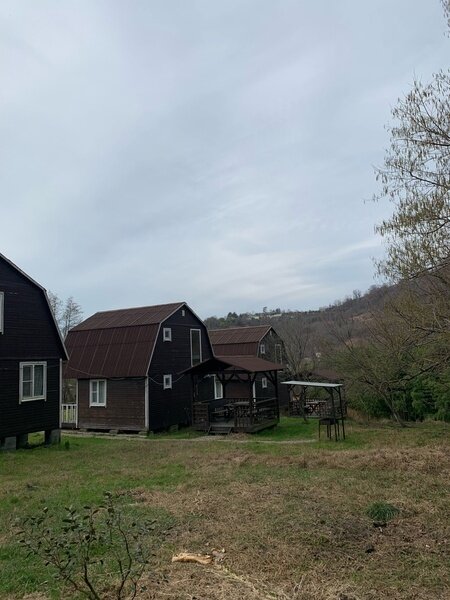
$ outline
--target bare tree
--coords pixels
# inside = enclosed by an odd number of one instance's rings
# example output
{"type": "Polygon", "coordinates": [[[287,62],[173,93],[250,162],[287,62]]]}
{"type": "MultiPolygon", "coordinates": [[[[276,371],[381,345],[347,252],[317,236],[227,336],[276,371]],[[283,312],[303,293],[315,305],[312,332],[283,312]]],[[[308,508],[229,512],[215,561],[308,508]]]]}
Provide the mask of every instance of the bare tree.
{"type": "Polygon", "coordinates": [[[59,298],[55,293],[49,291],[48,294],[49,303],[64,340],[69,330],[81,322],[83,317],[83,312],[80,304],[71,296],[64,301],[59,298]]]}

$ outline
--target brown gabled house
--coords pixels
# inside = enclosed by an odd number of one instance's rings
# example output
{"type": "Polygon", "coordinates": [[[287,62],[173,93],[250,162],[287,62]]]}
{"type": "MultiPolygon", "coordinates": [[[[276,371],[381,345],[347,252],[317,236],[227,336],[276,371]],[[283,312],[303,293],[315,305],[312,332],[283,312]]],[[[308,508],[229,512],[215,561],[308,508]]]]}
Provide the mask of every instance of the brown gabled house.
{"type": "Polygon", "coordinates": [[[65,381],[76,380],[76,409],[69,410],[63,406],[63,414],[69,414],[71,423],[64,424],[86,429],[132,431],[152,431],[190,422],[192,407],[192,388],[190,378],[180,375],[184,370],[212,357],[213,353],[205,325],[184,302],[153,306],[98,312],[70,331],[66,341],[69,356],[69,360],[65,375],[65,381]]]}
{"type": "Polygon", "coordinates": [[[13,449],[27,444],[28,433],[45,431],[46,443],[58,442],[60,435],[60,402],[62,375],[62,361],[67,359],[66,351],[48,301],[45,289],[4,256],[0,253],[0,449],[13,449]]]}
{"type": "Polygon", "coordinates": [[[284,364],[284,347],[282,341],[271,325],[261,325],[259,326],[252,326],[221,329],[209,330],[210,339],[216,356],[252,356],[257,357],[280,364],[284,364]]]}

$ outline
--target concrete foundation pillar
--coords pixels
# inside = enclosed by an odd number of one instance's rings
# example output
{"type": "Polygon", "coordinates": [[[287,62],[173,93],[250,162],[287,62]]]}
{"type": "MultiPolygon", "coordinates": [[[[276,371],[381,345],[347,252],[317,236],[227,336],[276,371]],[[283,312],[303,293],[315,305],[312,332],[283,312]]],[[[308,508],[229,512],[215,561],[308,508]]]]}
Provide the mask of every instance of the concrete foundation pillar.
{"type": "Polygon", "coordinates": [[[10,436],[12,437],[7,437],[0,439],[0,451],[9,451],[16,450],[16,436],[10,436]]]}
{"type": "Polygon", "coordinates": [[[59,429],[52,429],[54,430],[49,430],[45,431],[45,445],[48,445],[59,444],[61,440],[61,430],[59,429]]]}
{"type": "Polygon", "coordinates": [[[27,447],[28,443],[28,434],[21,434],[23,435],[18,435],[16,439],[17,447],[18,448],[22,448],[27,447]]]}

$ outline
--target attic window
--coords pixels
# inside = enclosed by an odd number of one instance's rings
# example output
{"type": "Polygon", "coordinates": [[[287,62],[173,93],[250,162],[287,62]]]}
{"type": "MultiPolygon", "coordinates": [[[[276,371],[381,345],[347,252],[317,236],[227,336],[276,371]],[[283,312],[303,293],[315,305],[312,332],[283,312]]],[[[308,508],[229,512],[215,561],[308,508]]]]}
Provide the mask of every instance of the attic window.
{"type": "Polygon", "coordinates": [[[265,344],[264,343],[260,343],[260,354],[264,355],[266,350],[265,348],[265,344]]]}
{"type": "Polygon", "coordinates": [[[182,309],[181,312],[181,316],[184,317],[185,317],[185,313],[186,315],[185,310],[186,309],[182,309]]]}
{"type": "Polygon", "coordinates": [[[167,374],[163,376],[163,389],[172,389],[172,376],[171,374],[167,374]]]}
{"type": "Polygon", "coordinates": [[[2,292],[0,292],[0,333],[1,335],[4,331],[4,293],[2,292]]]}
{"type": "Polygon", "coordinates": [[[267,379],[266,377],[262,377],[261,383],[262,381],[262,387],[263,389],[267,389],[268,385],[267,384],[267,379]]]}
{"type": "Polygon", "coordinates": [[[171,328],[163,328],[163,341],[172,341],[172,332],[171,328]]]}

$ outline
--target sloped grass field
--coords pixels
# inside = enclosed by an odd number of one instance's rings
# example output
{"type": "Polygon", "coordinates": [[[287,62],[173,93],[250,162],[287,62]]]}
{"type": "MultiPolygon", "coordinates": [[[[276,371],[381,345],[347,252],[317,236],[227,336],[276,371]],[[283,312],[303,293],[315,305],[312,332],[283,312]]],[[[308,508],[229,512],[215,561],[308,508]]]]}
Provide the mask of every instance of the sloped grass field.
{"type": "Polygon", "coordinates": [[[236,436],[226,440],[202,438],[180,432],[173,436],[153,436],[151,440],[65,436],[61,447],[31,449],[0,455],[0,598],[17,599],[76,598],[70,590],[62,589],[42,560],[35,556],[28,557],[18,543],[18,521],[47,507],[55,515],[62,514],[64,506],[101,503],[104,490],[116,493],[124,510],[138,518],[155,517],[165,532],[138,598],[194,600],[279,600],[440,599],[449,598],[450,514],[449,500],[450,464],[450,426],[439,423],[425,423],[402,429],[387,425],[366,427],[350,422],[346,442],[317,442],[316,424],[284,418],[279,428],[253,437],[236,436]],[[226,549],[224,562],[214,566],[171,563],[172,555],[183,551],[207,553],[213,548],[226,549]],[[374,522],[367,514],[372,504],[385,502],[399,510],[386,525],[374,522]]]}

